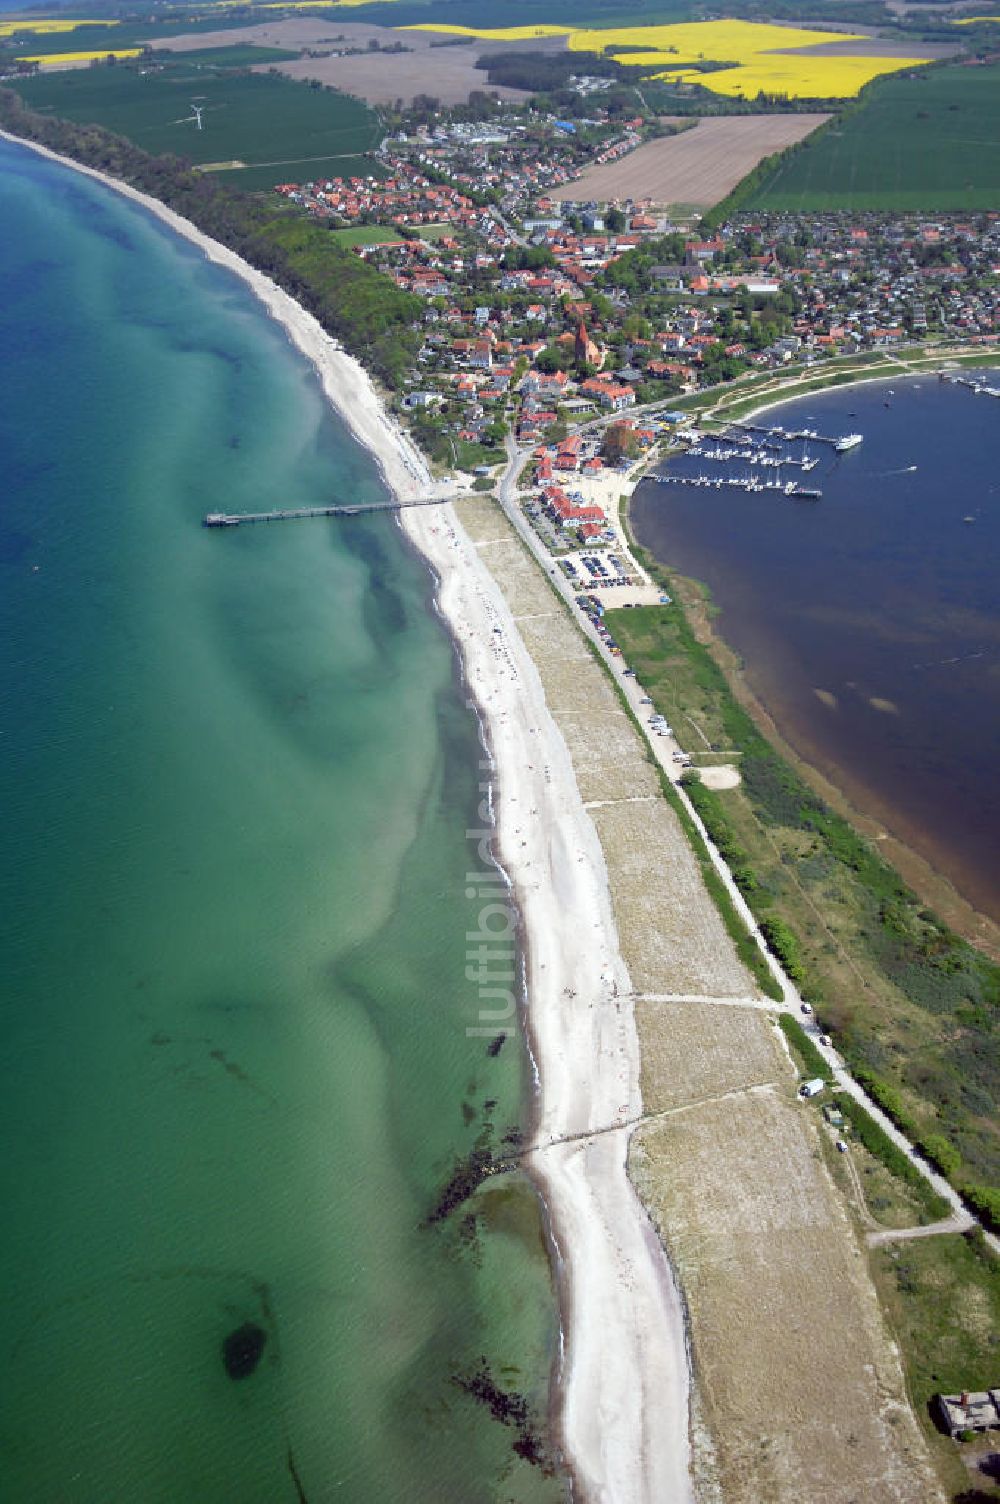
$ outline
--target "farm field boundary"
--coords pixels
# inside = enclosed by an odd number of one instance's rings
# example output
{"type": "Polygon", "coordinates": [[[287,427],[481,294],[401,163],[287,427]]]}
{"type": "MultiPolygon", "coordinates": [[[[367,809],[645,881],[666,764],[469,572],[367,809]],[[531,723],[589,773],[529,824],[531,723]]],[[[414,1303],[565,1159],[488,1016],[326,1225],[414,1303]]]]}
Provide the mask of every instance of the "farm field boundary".
{"type": "Polygon", "coordinates": [[[557,200],[604,201],[648,198],[660,206],[683,204],[708,208],[726,195],[762,158],[802,140],[830,118],[827,114],[787,114],[719,116],[700,120],[693,129],[643,145],[626,158],[592,169],[575,181],[560,187],[551,196],[557,200]]]}

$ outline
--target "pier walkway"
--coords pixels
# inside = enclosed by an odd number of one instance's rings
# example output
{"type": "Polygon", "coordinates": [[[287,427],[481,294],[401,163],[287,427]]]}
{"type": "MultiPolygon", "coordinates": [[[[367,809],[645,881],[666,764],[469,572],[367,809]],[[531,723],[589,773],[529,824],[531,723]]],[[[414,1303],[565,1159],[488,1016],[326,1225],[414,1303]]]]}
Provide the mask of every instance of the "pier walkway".
{"type": "Polygon", "coordinates": [[[244,524],[265,523],[323,517],[350,517],[373,512],[393,512],[409,507],[443,505],[455,499],[456,492],[404,499],[352,504],[333,504],[328,506],[292,508],[250,513],[208,513],[203,520],[203,526],[211,528],[235,527],[244,524]]]}

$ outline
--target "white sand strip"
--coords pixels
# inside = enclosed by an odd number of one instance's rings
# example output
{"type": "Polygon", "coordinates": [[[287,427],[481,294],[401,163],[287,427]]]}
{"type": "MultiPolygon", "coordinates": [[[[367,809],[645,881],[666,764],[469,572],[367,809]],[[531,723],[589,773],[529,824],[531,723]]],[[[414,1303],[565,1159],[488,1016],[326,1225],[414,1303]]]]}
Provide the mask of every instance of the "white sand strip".
{"type": "Polygon", "coordinates": [[[604,860],[594,826],[583,807],[566,745],[546,706],[540,679],[502,595],[451,509],[403,512],[404,525],[434,565],[440,579],[440,606],[460,645],[467,676],[483,712],[499,774],[496,807],[499,846],[523,915],[529,995],[528,1027],[541,1087],[536,1141],[549,1146],[529,1158],[545,1198],[559,1255],[564,1347],[560,1378],[562,1438],[582,1499],[618,1504],[682,1504],[692,1496],[688,1474],[688,1367],[682,1306],[664,1252],[626,1173],[628,1130],[604,1131],[583,1143],[557,1141],[637,1120],[641,1113],[638,1046],[627,972],[620,957],[604,860]]]}
{"type": "MultiPolygon", "coordinates": [[[[541,683],[499,589],[449,506],[401,512],[402,527],[439,576],[439,607],[462,652],[466,675],[483,717],[498,771],[496,811],[500,849],[524,918],[530,1036],[541,1090],[537,1139],[541,1144],[621,1123],[596,1138],[539,1149],[528,1158],[547,1204],[558,1255],[564,1339],[559,1378],[561,1434],[579,1500],[615,1504],[684,1504],[693,1497],[689,1476],[689,1373],[682,1306],[665,1255],[626,1174],[627,1128],[641,1114],[638,1043],[632,1015],[631,987],[619,951],[601,846],[579,796],[568,750],[545,704],[541,683]]],[[[428,492],[433,486],[423,458],[385,411],[366,372],[285,291],[171,210],[129,186],[19,138],[5,137],[93,177],[137,202],[246,282],[316,369],[332,406],[374,456],[387,483],[399,498],[428,492]]]]}

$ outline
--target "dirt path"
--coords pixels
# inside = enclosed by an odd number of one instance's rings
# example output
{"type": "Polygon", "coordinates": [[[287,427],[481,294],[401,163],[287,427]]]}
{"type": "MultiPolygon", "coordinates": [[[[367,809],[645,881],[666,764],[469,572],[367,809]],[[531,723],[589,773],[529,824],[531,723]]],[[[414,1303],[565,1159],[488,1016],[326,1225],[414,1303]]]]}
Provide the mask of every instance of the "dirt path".
{"type": "Polygon", "coordinates": [[[876,1231],[871,1231],[866,1234],[866,1241],[869,1247],[879,1247],[898,1242],[967,1231],[973,1224],[974,1219],[966,1211],[932,1224],[899,1229],[883,1229],[876,1231]]]}

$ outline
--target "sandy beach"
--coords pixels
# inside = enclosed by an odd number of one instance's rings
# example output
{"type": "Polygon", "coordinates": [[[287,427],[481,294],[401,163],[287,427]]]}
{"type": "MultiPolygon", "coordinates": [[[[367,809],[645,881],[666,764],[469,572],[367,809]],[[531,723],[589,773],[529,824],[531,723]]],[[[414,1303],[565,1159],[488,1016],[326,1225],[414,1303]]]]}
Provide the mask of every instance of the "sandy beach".
{"type": "MultiPolygon", "coordinates": [[[[621,956],[601,844],[579,792],[567,746],[546,705],[541,681],[504,598],[450,505],[401,512],[402,529],[436,573],[438,608],[459,648],[469,689],[481,716],[495,771],[494,799],[498,852],[523,919],[527,1028],[538,1081],[537,1123],[529,1164],[547,1208],[559,1279],[562,1327],[556,1423],[578,1499],[620,1504],[682,1504],[692,1496],[689,1472],[689,1365],[683,1307],[665,1253],[626,1172],[629,1135],[641,1114],[639,1049],[627,970],[621,956]]],[[[386,412],[366,372],[291,297],[254,268],[169,209],[129,186],[19,138],[0,134],[104,183],[136,202],[200,248],[209,259],[240,276],[316,369],[330,403],[378,464],[387,485],[400,500],[435,489],[423,458],[386,412]]]]}

